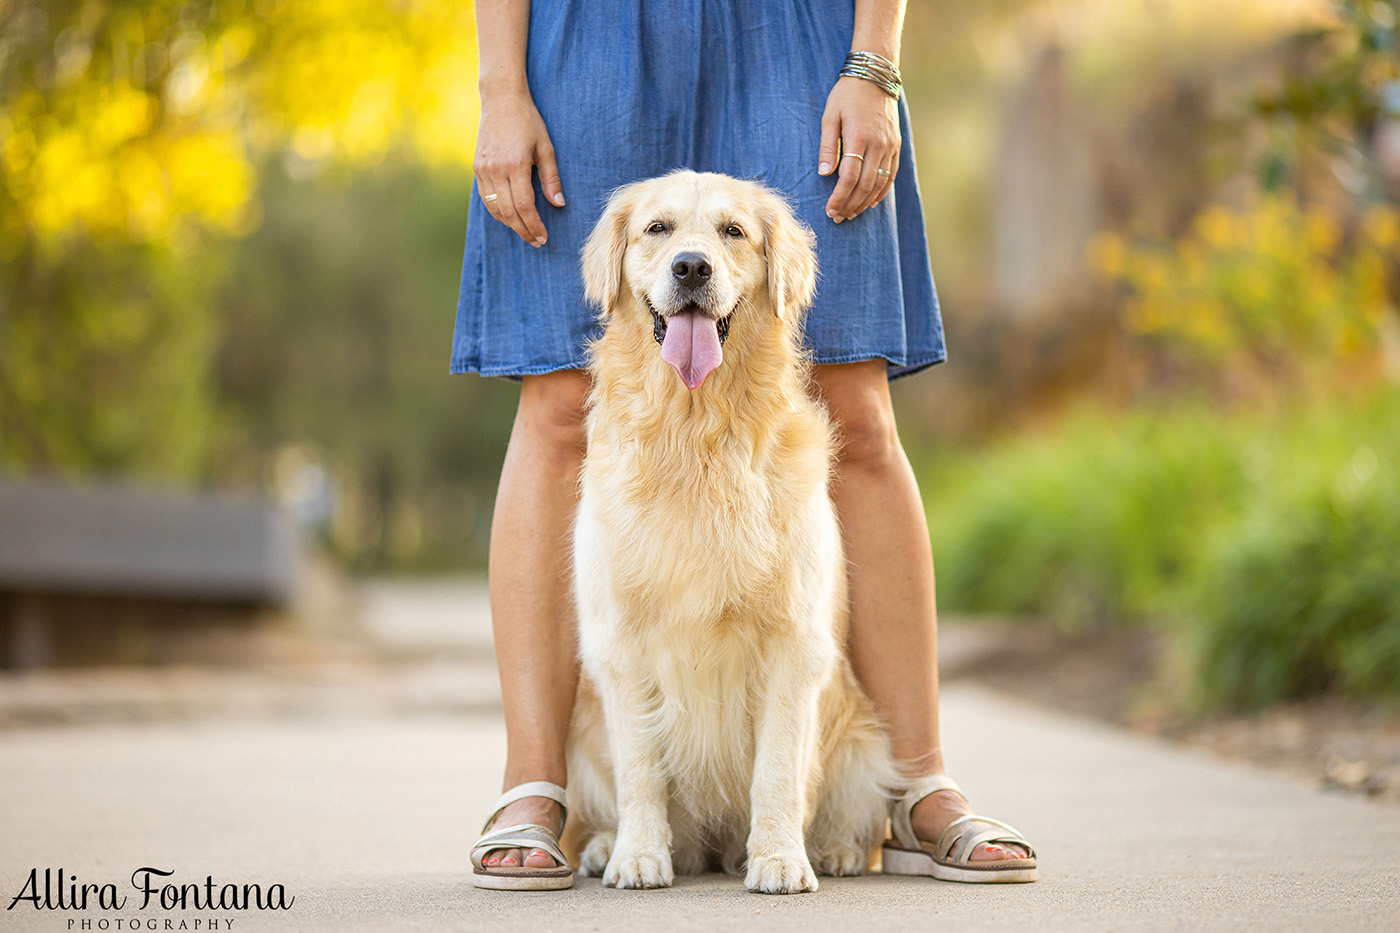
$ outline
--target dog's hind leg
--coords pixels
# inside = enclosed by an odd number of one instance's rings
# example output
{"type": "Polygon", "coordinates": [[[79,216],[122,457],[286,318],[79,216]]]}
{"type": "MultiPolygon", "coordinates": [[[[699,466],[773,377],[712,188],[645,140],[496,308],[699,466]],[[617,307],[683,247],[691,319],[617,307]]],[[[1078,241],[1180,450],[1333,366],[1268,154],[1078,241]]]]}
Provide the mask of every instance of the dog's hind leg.
{"type": "Polygon", "coordinates": [[[616,843],[616,835],[612,832],[598,832],[591,837],[580,855],[578,864],[580,874],[585,877],[598,877],[604,874],[607,864],[611,857],[616,843]]]}
{"type": "Polygon", "coordinates": [[[818,874],[843,876],[861,874],[868,870],[875,848],[886,838],[888,806],[899,781],[887,736],[869,711],[844,724],[844,733],[831,750],[806,836],[808,854],[818,874]]]}
{"type": "Polygon", "coordinates": [[[567,745],[568,771],[568,823],[564,839],[566,853],[577,858],[575,863],[583,877],[601,876],[612,851],[617,823],[616,797],[607,747],[607,738],[600,701],[590,680],[586,675],[581,678],[567,745]]]}

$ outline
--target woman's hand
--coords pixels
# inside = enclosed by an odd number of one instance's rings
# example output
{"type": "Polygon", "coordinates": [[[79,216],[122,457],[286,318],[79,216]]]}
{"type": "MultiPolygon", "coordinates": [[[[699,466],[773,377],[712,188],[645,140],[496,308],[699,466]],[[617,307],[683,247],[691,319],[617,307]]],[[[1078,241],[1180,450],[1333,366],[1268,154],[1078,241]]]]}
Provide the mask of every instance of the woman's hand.
{"type": "Polygon", "coordinates": [[[869,207],[879,203],[889,193],[898,170],[901,139],[896,100],[874,83],[861,78],[847,76],[839,78],[828,98],[821,125],[822,134],[819,155],[819,174],[838,173],[838,181],[825,211],[837,223],[853,218],[869,207]]]}
{"type": "Polygon", "coordinates": [[[535,205],[532,169],[538,167],[541,186],[548,200],[561,208],[565,203],[553,146],[543,120],[528,93],[483,97],[481,118],[473,167],[479,193],[490,215],[513,230],[528,243],[538,247],[547,242],[547,233],[535,205]]]}

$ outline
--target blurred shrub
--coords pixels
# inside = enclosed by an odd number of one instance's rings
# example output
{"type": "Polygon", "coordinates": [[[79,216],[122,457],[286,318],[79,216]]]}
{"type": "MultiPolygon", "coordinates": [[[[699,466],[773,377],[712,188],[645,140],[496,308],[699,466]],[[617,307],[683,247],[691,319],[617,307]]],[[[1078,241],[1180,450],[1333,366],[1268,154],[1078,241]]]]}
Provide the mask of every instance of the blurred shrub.
{"type": "Polygon", "coordinates": [[[1244,466],[1224,425],[1204,410],[1183,410],[1168,419],[1144,412],[1124,419],[1084,412],[1050,436],[1019,438],[985,452],[941,464],[923,481],[937,565],[940,601],[946,608],[963,611],[1030,613],[1050,616],[1065,630],[1142,619],[1190,567],[1203,529],[1240,505],[1245,487],[1244,466]]]}
{"type": "Polygon", "coordinates": [[[1255,98],[1246,118],[1252,123],[1262,118],[1269,130],[1269,143],[1259,179],[1264,189],[1332,187],[1339,181],[1353,194],[1373,200],[1387,188],[1377,161],[1378,128],[1396,119],[1395,87],[1400,78],[1400,0],[1331,0],[1332,20],[1320,28],[1304,30],[1294,37],[1293,59],[1287,80],[1277,89],[1255,98]]]}
{"type": "Polygon", "coordinates": [[[1382,454],[1364,444],[1334,477],[1320,476],[1300,493],[1259,497],[1243,520],[1220,536],[1187,597],[1186,663],[1196,672],[1190,696],[1199,708],[1254,708],[1273,702],[1333,691],[1355,697],[1400,699],[1400,477],[1394,450],[1382,454]]]}
{"type": "Polygon", "coordinates": [[[1396,259],[1400,246],[1400,211],[1383,204],[1368,209],[1348,230],[1346,218],[1323,206],[1300,206],[1290,195],[1263,196],[1255,209],[1236,211],[1214,205],[1199,213],[1189,234],[1174,243],[1131,246],[1112,234],[1101,235],[1091,251],[1100,271],[1128,288],[1122,312],[1127,327],[1167,347],[1186,375],[1238,396],[1331,385],[1377,375],[1383,370],[1386,332],[1396,327],[1396,259]]]}
{"type": "MultiPolygon", "coordinates": [[[[215,303],[225,327],[218,368],[220,395],[238,432],[231,446],[256,481],[284,471],[273,465],[306,461],[327,471],[334,487],[326,538],[335,554],[358,571],[484,566],[492,499],[520,390],[502,380],[450,375],[448,366],[471,178],[467,172],[428,171],[402,159],[340,179],[319,175],[293,176],[277,160],[259,172],[265,216],[259,230],[228,247],[226,282],[215,303]]],[[[276,484],[287,494],[284,475],[276,484]]]]}
{"type": "Polygon", "coordinates": [[[950,610],[1041,614],[1070,632],[1098,624],[1157,624],[1174,634],[1192,700],[1201,707],[1248,705],[1333,688],[1358,696],[1382,693],[1400,698],[1400,436],[1400,394],[1392,391],[1373,400],[1347,403],[1324,400],[1274,415],[1226,415],[1193,405],[1121,418],[1081,414],[1052,437],[1018,438],[975,455],[958,455],[936,464],[922,477],[937,563],[941,605],[950,610]]]}
{"type": "Polygon", "coordinates": [[[235,0],[113,0],[101,3],[35,0],[0,6],[0,143],[0,256],[13,257],[31,237],[53,245],[74,234],[149,242],[185,239],[205,229],[246,230],[257,218],[249,210],[259,156],[289,146],[305,159],[336,157],[352,163],[376,160],[408,140],[431,161],[466,166],[473,155],[476,117],[474,31],[471,6],[444,0],[411,0],[389,5],[372,0],[265,0],[256,4],[235,0]]]}
{"type": "Polygon", "coordinates": [[[474,147],[477,102],[472,87],[475,64],[471,6],[446,0],[257,2],[238,0],[119,0],[79,3],[67,0],[0,3],[0,471],[128,472],[191,481],[217,475],[228,429],[215,389],[213,369],[221,330],[210,297],[218,289],[222,242],[255,230],[262,212],[254,197],[257,164],[267,153],[293,152],[307,171],[318,163],[363,164],[407,148],[431,163],[465,164],[474,147]]]}

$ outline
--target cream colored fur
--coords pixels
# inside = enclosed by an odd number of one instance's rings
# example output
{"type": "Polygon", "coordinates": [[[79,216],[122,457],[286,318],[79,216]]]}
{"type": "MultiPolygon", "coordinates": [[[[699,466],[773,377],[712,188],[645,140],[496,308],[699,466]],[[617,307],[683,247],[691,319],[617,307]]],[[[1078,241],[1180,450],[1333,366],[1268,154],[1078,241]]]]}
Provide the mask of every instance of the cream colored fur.
{"type": "Polygon", "coordinates": [[[622,189],[614,195],[583,253],[587,294],[603,309],[606,330],[591,348],[592,389],[574,544],[574,568],[583,674],[569,746],[570,835],[582,871],[621,889],[669,886],[675,871],[744,870],[747,888],[774,894],[816,890],[816,875],[864,872],[885,833],[888,795],[897,782],[888,740],[844,655],[847,620],[845,566],[836,518],[827,490],[834,442],[826,411],[809,393],[799,322],[816,285],[813,237],[779,196],[760,186],[719,175],[678,172],[622,189]],[[713,263],[712,285],[732,317],[722,363],[697,390],[689,390],[660,354],[648,305],[667,284],[673,257],[681,250],[701,250],[713,263]]]}

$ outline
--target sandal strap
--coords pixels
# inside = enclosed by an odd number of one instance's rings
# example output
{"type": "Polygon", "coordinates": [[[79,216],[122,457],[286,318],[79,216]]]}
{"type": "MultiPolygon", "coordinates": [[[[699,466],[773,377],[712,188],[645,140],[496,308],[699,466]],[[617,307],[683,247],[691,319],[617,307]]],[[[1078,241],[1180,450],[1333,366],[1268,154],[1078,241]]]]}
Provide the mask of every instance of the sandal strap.
{"type": "Polygon", "coordinates": [[[957,818],[948,824],[940,835],[935,845],[935,858],[958,865],[968,865],[972,851],[980,844],[996,842],[1012,842],[1025,847],[1031,860],[1035,858],[1034,849],[1020,832],[1010,825],[998,820],[976,815],[969,815],[957,818]]]}
{"type": "Polygon", "coordinates": [[[492,851],[504,848],[539,849],[553,857],[558,868],[568,868],[568,862],[558,843],[557,837],[547,828],[538,824],[517,824],[488,833],[479,838],[471,852],[471,862],[476,869],[484,869],[484,858],[492,851]]]}
{"type": "Polygon", "coordinates": [[[565,788],[553,783],[541,781],[523,783],[506,790],[498,800],[495,809],[485,823],[482,832],[484,834],[501,811],[510,804],[527,797],[542,797],[552,800],[560,805],[562,812],[560,827],[561,835],[568,816],[565,788]]]}
{"type": "Polygon", "coordinates": [[[920,801],[931,794],[943,790],[950,790],[967,799],[964,793],[954,780],[945,774],[935,774],[911,781],[903,795],[893,800],[890,806],[891,826],[894,837],[901,847],[916,850],[920,848],[919,840],[912,826],[911,813],[914,806],[920,801]]]}

